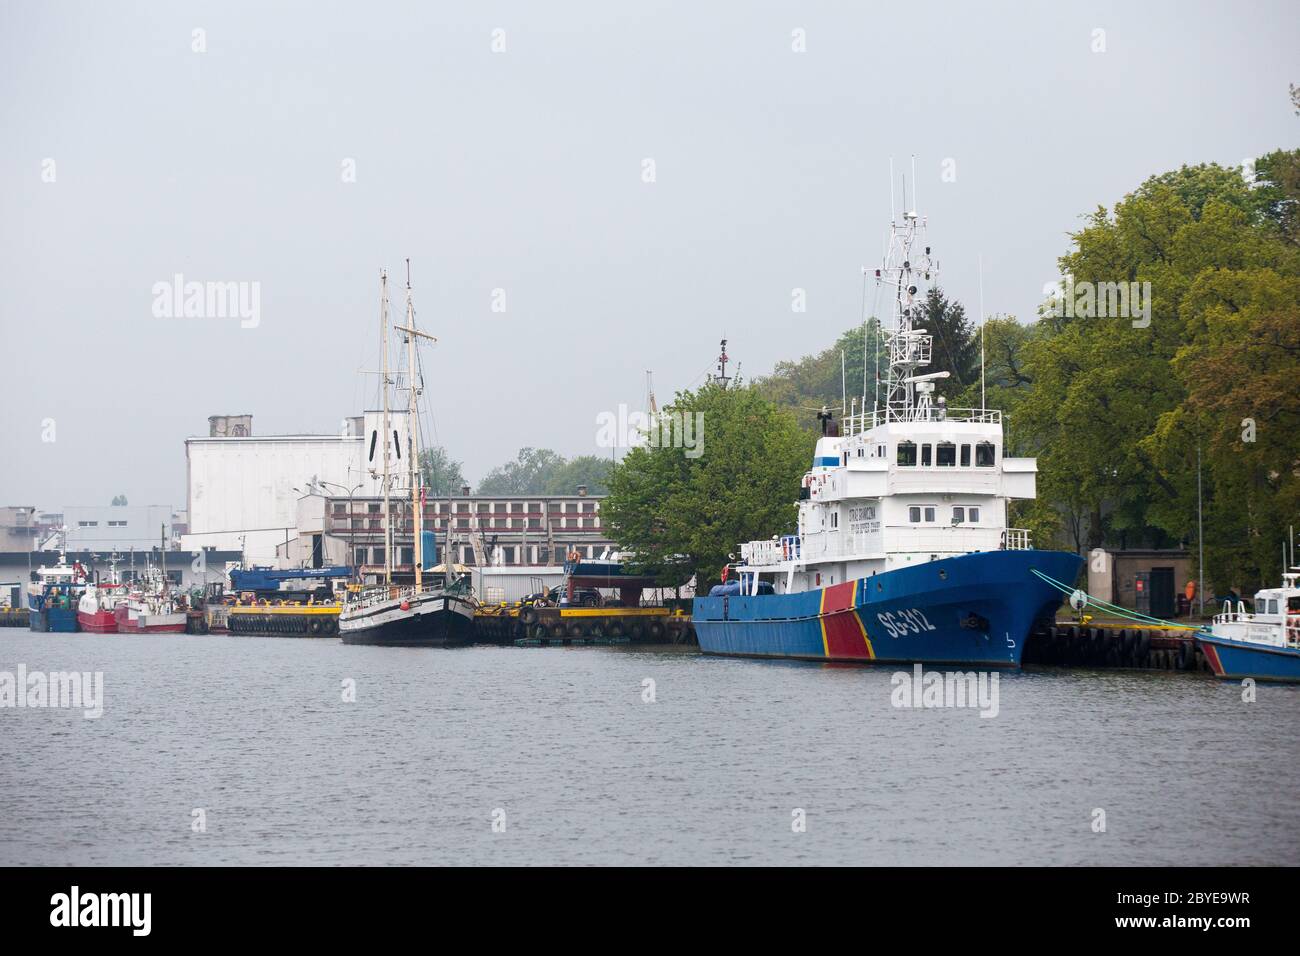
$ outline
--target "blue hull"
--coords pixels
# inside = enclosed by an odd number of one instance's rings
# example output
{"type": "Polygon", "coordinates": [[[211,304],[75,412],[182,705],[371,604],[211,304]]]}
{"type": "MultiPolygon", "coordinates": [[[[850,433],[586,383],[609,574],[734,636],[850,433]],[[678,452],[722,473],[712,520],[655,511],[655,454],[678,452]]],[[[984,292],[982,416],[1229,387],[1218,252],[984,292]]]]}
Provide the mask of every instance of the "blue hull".
{"type": "Polygon", "coordinates": [[[1300,682],[1300,650],[1280,647],[1272,647],[1198,633],[1196,638],[1213,670],[1217,676],[1229,679],[1243,679],[1248,677],[1258,680],[1294,682],[1300,682]]]}
{"type": "Polygon", "coordinates": [[[1061,593],[1029,572],[1032,567],[1059,581],[1073,582],[1083,561],[1077,554],[1052,551],[1006,550],[971,554],[929,562],[807,592],[753,596],[696,597],[692,620],[702,652],[719,655],[855,662],[922,663],[1018,667],[1026,640],[1035,622],[1052,616],[1062,601],[1061,593]]]}

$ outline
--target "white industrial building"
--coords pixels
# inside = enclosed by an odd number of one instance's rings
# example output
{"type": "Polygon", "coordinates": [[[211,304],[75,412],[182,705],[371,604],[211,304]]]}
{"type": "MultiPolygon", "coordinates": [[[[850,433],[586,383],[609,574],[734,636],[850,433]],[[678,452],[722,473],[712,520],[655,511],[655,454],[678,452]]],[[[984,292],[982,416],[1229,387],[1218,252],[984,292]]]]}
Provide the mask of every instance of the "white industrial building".
{"type": "Polygon", "coordinates": [[[124,555],[131,551],[146,551],[157,548],[163,543],[170,549],[173,545],[172,528],[178,517],[170,505],[133,506],[129,505],[103,505],[99,506],[65,506],[62,513],[65,531],[62,545],[69,551],[103,552],[108,553],[115,551],[124,555]]]}
{"type": "MultiPolygon", "coordinates": [[[[369,411],[362,416],[345,419],[338,435],[253,435],[252,415],[210,417],[208,436],[186,439],[188,533],[182,537],[182,548],[191,552],[203,548],[241,552],[248,563],[275,564],[277,546],[298,535],[299,499],[311,493],[361,497],[379,495],[383,458],[380,430],[383,412],[369,411]]],[[[406,472],[407,413],[391,412],[393,469],[406,472]]]]}

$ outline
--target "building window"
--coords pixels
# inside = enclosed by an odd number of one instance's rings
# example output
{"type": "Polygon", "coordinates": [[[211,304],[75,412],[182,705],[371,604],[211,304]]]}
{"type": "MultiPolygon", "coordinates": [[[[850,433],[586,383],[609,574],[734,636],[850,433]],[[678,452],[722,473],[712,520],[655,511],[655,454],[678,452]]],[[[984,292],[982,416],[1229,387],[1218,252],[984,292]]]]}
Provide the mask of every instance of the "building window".
{"type": "Polygon", "coordinates": [[[916,444],[910,441],[903,441],[898,444],[897,449],[897,464],[900,466],[910,467],[916,465],[916,444]]]}
{"type": "Polygon", "coordinates": [[[541,518],[528,518],[528,528],[533,529],[540,529],[541,525],[541,518]]]}
{"type": "Polygon", "coordinates": [[[468,529],[470,523],[468,518],[457,518],[457,527],[461,529],[468,529]]]}
{"type": "Polygon", "coordinates": [[[578,512],[578,508],[577,503],[571,503],[573,502],[567,504],[566,508],[566,512],[570,514],[575,514],[578,512]]]}
{"type": "Polygon", "coordinates": [[[367,563],[366,557],[367,551],[365,548],[356,548],[354,552],[353,561],[356,566],[363,565],[367,563]]]}
{"type": "Polygon", "coordinates": [[[504,563],[508,565],[516,564],[516,548],[512,546],[506,546],[502,548],[504,563]]]}
{"type": "Polygon", "coordinates": [[[514,514],[520,514],[524,512],[524,503],[520,502],[515,502],[511,504],[510,512],[514,514]]]}
{"type": "Polygon", "coordinates": [[[585,528],[595,528],[595,522],[594,518],[582,518],[582,526],[585,528]]]}
{"type": "Polygon", "coordinates": [[[995,446],[989,442],[981,442],[976,445],[976,467],[993,467],[995,464],[995,446]]]}
{"type": "Polygon", "coordinates": [[[109,527],[126,527],[128,523],[124,520],[113,521],[111,520],[107,522],[109,527]]]}
{"type": "Polygon", "coordinates": [[[79,527],[97,527],[99,522],[95,521],[79,521],[78,523],[79,527]]]}
{"type": "Polygon", "coordinates": [[[936,464],[941,467],[954,467],[956,464],[956,444],[949,442],[941,442],[936,447],[936,464]]]}
{"type": "Polygon", "coordinates": [[[378,513],[380,510],[380,505],[377,503],[369,503],[368,506],[368,513],[378,513]]]}
{"type": "Polygon", "coordinates": [[[589,513],[594,512],[595,508],[595,504],[591,502],[585,502],[582,506],[582,511],[585,513],[589,513]]]}
{"type": "Polygon", "coordinates": [[[332,505],[334,515],[339,515],[345,514],[347,506],[345,502],[337,502],[332,505]]]}
{"type": "Polygon", "coordinates": [[[932,464],[932,448],[931,444],[927,443],[921,446],[921,465],[926,468],[932,464]]]}

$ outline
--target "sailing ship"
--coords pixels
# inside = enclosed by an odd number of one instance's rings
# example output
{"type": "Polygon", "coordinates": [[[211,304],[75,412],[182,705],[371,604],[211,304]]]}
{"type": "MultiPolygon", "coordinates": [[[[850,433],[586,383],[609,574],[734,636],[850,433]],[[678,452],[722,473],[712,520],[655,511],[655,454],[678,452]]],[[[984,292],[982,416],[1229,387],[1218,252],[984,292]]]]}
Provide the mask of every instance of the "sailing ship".
{"type": "Polygon", "coordinates": [[[1243,602],[1225,601],[1222,612],[1215,616],[1208,632],[1200,631],[1195,636],[1215,675],[1226,678],[1300,682],[1300,568],[1292,567],[1283,574],[1282,587],[1265,589],[1256,592],[1253,612],[1247,612],[1243,602]]]}
{"type": "Polygon", "coordinates": [[[987,408],[955,409],[933,393],[948,371],[925,371],[932,359],[932,336],[916,325],[919,289],[938,269],[924,238],[926,221],[913,210],[892,218],[885,262],[876,272],[878,287],[893,294],[892,318],[883,338],[889,369],[869,410],[865,385],[861,401],[843,409],[842,424],[825,408],[811,468],[800,482],[796,533],[741,544],[736,577],[694,600],[693,621],[702,652],[719,655],[857,662],[915,662],[1016,667],[1035,621],[1053,616],[1062,595],[1031,572],[1035,569],[1056,580],[1073,582],[1083,561],[1077,554],[1031,549],[1027,530],[1007,527],[1007,501],[1035,497],[1035,459],[1004,456],[1001,411],[987,408]]]}
{"type": "Polygon", "coordinates": [[[432,585],[425,585],[422,524],[423,498],[419,465],[419,396],[422,390],[417,383],[416,354],[418,340],[435,338],[417,329],[407,259],[406,325],[395,327],[403,333],[407,359],[408,419],[405,459],[408,472],[413,538],[414,586],[393,584],[390,488],[392,484],[391,462],[394,452],[401,456],[392,425],[389,398],[388,332],[389,328],[387,274],[381,272],[381,390],[383,397],[382,436],[371,436],[372,447],[378,439],[382,444],[382,484],[385,536],[385,562],[383,583],[353,592],[339,614],[339,632],[343,643],[397,646],[461,646],[472,642],[476,601],[468,577],[453,578],[451,571],[432,585]]]}

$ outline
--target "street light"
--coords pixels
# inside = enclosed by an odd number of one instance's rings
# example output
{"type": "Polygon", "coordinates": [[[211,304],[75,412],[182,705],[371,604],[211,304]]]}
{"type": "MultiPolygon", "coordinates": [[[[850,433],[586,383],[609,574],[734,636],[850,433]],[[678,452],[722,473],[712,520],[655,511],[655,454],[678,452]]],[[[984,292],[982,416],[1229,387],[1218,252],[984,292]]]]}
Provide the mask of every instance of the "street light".
{"type": "Polygon", "coordinates": [[[350,490],[339,484],[315,479],[315,484],[336,488],[345,491],[348,497],[348,529],[349,533],[348,538],[349,555],[348,566],[353,569],[354,575],[359,579],[358,567],[355,563],[355,537],[354,532],[353,497],[356,491],[364,486],[364,481],[359,483],[350,490]]]}

